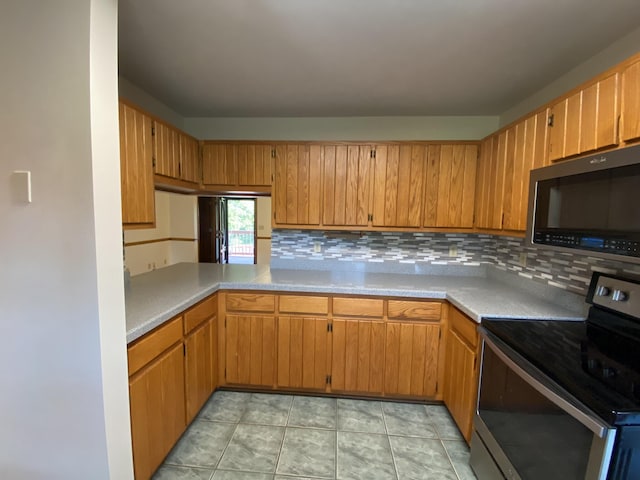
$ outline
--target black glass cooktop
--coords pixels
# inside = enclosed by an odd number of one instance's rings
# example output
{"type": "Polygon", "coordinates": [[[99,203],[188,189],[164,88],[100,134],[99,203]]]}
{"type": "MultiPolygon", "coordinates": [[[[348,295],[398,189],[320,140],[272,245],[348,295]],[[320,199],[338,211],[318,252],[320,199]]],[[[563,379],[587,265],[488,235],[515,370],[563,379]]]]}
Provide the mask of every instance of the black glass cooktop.
{"type": "MultiPolygon", "coordinates": [[[[639,374],[634,365],[627,365],[627,358],[616,355],[617,339],[611,337],[605,332],[593,332],[593,326],[589,325],[589,335],[586,322],[563,321],[483,319],[482,326],[499,338],[556,382],[564,389],[608,423],[612,425],[640,425],[640,385],[639,374]]],[[[636,348],[630,356],[637,359],[640,353],[636,348]]]]}

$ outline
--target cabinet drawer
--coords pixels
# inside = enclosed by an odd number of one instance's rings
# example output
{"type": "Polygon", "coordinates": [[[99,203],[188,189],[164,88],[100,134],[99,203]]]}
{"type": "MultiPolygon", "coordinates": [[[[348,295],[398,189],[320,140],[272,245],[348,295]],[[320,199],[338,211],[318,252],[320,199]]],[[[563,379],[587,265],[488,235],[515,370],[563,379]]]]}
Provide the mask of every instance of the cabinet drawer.
{"type": "Polygon", "coordinates": [[[440,320],[441,314],[441,302],[420,302],[416,301],[388,300],[388,318],[399,319],[432,320],[440,320]]]}
{"type": "Polygon", "coordinates": [[[371,317],[382,318],[383,314],[383,299],[348,298],[333,298],[333,314],[340,316],[363,317],[371,317]]]}
{"type": "Polygon", "coordinates": [[[149,333],[144,336],[134,344],[128,348],[128,371],[130,376],[139,370],[171,346],[181,340],[183,328],[182,323],[183,317],[179,316],[170,321],[156,330],[149,333]]]}
{"type": "Polygon", "coordinates": [[[450,328],[453,330],[472,347],[477,347],[478,343],[477,323],[468,317],[455,307],[451,307],[449,316],[450,328]]]}
{"type": "Polygon", "coordinates": [[[283,313],[303,313],[326,314],[328,313],[328,297],[314,296],[288,295],[281,295],[279,298],[279,311],[283,313]]]}
{"type": "Polygon", "coordinates": [[[245,294],[226,294],[226,310],[228,311],[275,312],[275,295],[245,294]]]}
{"type": "Polygon", "coordinates": [[[203,322],[208,319],[216,315],[218,306],[217,295],[213,295],[188,310],[184,314],[184,333],[187,334],[203,322]]]}

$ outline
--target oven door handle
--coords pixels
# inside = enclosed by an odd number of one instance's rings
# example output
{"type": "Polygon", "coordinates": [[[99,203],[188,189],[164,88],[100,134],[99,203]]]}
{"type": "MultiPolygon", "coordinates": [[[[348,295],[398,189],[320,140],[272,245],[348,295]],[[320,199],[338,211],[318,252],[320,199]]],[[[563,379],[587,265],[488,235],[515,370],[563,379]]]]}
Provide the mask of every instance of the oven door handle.
{"type": "Polygon", "coordinates": [[[578,421],[600,438],[604,438],[607,434],[611,427],[605,423],[584,405],[580,407],[576,405],[580,403],[576,398],[572,403],[564,397],[571,397],[568,392],[558,392],[559,387],[554,385],[550,379],[534,366],[502,341],[481,326],[478,330],[486,345],[512,370],[537,391],[549,400],[578,421]],[[517,358],[521,363],[514,361],[512,356],[517,358]]]}

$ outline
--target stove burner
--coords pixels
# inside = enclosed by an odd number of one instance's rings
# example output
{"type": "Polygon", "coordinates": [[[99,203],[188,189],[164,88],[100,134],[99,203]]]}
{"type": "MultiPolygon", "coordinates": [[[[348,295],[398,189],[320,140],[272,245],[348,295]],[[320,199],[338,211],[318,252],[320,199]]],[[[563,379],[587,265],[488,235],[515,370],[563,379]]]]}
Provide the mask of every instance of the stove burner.
{"type": "Polygon", "coordinates": [[[640,403],[640,372],[616,360],[604,352],[593,342],[587,339],[582,341],[580,345],[581,355],[581,364],[584,371],[604,384],[628,398],[632,400],[640,403]]]}

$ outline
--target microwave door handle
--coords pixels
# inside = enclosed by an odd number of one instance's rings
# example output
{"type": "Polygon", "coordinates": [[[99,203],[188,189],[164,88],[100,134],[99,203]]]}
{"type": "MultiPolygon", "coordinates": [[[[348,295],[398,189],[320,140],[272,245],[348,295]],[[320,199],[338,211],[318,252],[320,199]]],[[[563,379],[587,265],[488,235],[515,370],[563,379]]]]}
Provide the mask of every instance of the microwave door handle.
{"type": "MultiPolygon", "coordinates": [[[[482,336],[486,345],[512,370],[538,392],[574,418],[599,437],[604,438],[611,427],[603,422],[585,407],[581,409],[569,402],[547,385],[544,384],[546,379],[540,378],[542,375],[535,367],[525,368],[511,359],[503,350],[512,351],[514,355],[520,356],[508,346],[491,334],[485,328],[479,327],[479,332],[482,336]]],[[[522,361],[529,365],[528,361],[522,358],[522,361]]]]}

